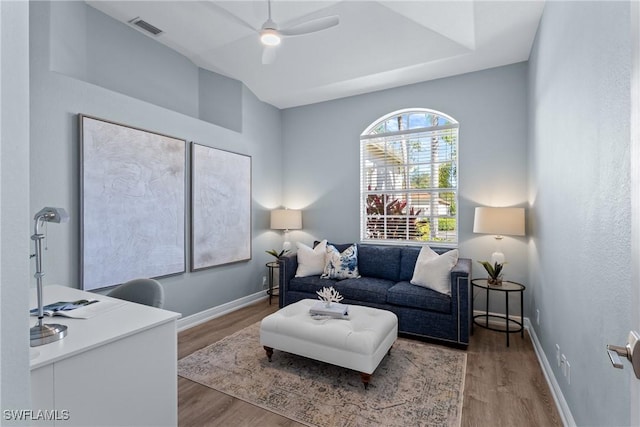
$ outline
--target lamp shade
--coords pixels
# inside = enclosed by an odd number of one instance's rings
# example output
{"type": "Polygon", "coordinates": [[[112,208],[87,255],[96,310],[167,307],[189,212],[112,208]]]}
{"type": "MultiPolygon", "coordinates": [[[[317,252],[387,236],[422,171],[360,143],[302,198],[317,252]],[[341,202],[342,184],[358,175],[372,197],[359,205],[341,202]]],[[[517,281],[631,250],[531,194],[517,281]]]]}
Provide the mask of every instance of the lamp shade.
{"type": "Polygon", "coordinates": [[[294,230],[302,228],[302,218],[300,210],[284,209],[276,209],[271,211],[270,228],[278,230],[294,230]]]}
{"type": "Polygon", "coordinates": [[[524,208],[481,207],[476,207],[475,210],[473,232],[478,233],[491,234],[499,236],[504,235],[525,236],[525,219],[524,208]]]}

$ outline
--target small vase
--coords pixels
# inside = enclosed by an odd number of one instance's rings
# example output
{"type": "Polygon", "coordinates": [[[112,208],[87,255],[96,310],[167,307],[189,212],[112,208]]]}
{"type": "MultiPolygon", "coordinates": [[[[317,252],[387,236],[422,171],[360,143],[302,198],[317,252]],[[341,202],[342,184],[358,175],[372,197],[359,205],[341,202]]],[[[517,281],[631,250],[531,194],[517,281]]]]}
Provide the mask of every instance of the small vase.
{"type": "Polygon", "coordinates": [[[326,308],[330,308],[331,306],[331,301],[325,301],[325,306],[326,308]]]}
{"type": "Polygon", "coordinates": [[[496,278],[488,277],[487,280],[488,285],[493,286],[501,286],[503,281],[502,276],[500,276],[496,278]]]}

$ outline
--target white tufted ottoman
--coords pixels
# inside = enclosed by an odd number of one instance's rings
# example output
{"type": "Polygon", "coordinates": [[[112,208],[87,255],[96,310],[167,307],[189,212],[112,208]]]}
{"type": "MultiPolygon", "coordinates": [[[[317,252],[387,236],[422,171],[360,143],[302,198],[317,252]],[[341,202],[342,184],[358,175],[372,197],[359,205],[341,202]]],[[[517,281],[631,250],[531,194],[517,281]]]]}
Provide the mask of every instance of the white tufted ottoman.
{"type": "Polygon", "coordinates": [[[374,371],[384,357],[390,350],[397,337],[397,316],[390,311],[355,305],[350,306],[349,320],[337,319],[328,319],[316,320],[310,316],[309,309],[317,300],[305,299],[285,307],[263,319],[260,328],[260,342],[264,347],[270,362],[274,349],[276,349],[358,371],[366,388],[374,371]]]}

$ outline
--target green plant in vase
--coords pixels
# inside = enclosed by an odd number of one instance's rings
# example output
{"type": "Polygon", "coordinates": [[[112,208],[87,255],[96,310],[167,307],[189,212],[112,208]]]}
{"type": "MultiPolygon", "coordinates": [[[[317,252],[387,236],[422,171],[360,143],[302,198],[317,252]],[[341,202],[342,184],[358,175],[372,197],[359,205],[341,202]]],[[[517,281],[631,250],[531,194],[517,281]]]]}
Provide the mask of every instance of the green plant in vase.
{"type": "Polygon", "coordinates": [[[505,263],[501,263],[495,262],[492,266],[492,264],[486,261],[478,261],[484,267],[488,274],[488,278],[487,280],[489,285],[494,285],[498,286],[502,285],[502,273],[505,263]]]}
{"type": "Polygon", "coordinates": [[[277,259],[290,252],[288,251],[290,250],[283,250],[279,252],[274,249],[273,249],[265,251],[265,252],[273,256],[277,259]]]}

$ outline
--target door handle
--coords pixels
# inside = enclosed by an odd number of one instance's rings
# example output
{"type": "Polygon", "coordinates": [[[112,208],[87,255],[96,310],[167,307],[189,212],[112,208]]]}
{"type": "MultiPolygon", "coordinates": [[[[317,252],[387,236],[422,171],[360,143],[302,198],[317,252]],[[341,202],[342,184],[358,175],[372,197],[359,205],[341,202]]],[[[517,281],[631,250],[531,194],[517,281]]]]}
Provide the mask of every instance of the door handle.
{"type": "Polygon", "coordinates": [[[614,368],[623,369],[623,363],[622,365],[621,357],[628,359],[631,363],[635,374],[638,379],[640,379],[640,335],[634,331],[630,331],[626,346],[607,345],[607,352],[612,364],[614,368]]]}
{"type": "Polygon", "coordinates": [[[620,356],[627,358],[629,357],[629,353],[627,347],[623,347],[614,345],[607,345],[607,351],[610,359],[614,368],[621,369],[624,367],[621,361],[620,356]]]}

